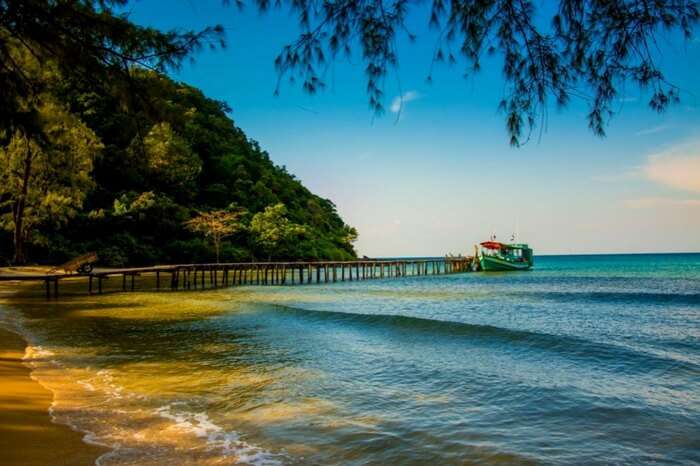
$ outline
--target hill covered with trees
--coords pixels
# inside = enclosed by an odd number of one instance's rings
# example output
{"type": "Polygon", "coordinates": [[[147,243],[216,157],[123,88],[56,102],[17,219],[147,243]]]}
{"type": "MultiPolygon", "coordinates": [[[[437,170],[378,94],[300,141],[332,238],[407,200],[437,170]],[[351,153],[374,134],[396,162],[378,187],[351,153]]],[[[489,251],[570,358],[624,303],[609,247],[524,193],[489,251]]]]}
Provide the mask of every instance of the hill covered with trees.
{"type": "MultiPolygon", "coordinates": [[[[198,30],[184,29],[163,30],[130,22],[128,11],[133,0],[0,1],[0,228],[0,260],[57,262],[85,250],[97,250],[105,263],[112,265],[209,260],[219,255],[223,261],[259,258],[347,258],[355,255],[352,244],[358,233],[341,220],[331,202],[314,195],[283,168],[274,165],[267,154],[227,118],[228,107],[164,76],[205,47],[215,49],[225,46],[224,27],[215,24],[198,30]]],[[[544,126],[550,105],[564,108],[572,98],[580,98],[588,105],[587,124],[594,133],[602,136],[628,84],[644,92],[651,110],[661,111],[680,99],[680,89],[666,80],[656,45],[664,33],[681,36],[687,45],[694,39],[700,14],[697,1],[561,0],[557,2],[460,0],[453,2],[433,0],[427,9],[419,2],[331,2],[318,10],[316,2],[255,1],[250,5],[263,13],[271,7],[288,8],[299,20],[301,35],[283,48],[274,63],[280,78],[292,78],[309,94],[324,89],[323,72],[330,61],[358,50],[365,69],[369,107],[378,114],[383,110],[387,74],[399,66],[397,45],[404,36],[411,44],[417,37],[406,24],[414,9],[439,31],[430,65],[443,62],[458,66],[467,76],[479,71],[484,56],[493,56],[501,62],[505,92],[499,104],[512,146],[519,146],[539,124],[544,126]]]]}
{"type": "Polygon", "coordinates": [[[205,97],[200,90],[174,81],[162,74],[141,68],[131,68],[126,87],[121,79],[112,87],[107,79],[101,83],[103,92],[75,77],[65,77],[56,67],[37,61],[28,51],[17,45],[14,59],[24,61],[23,67],[42,86],[21,104],[25,115],[32,123],[0,131],[2,185],[0,189],[3,261],[59,263],[85,251],[96,251],[106,266],[215,261],[237,261],[279,259],[348,259],[356,256],[352,244],[358,234],[339,217],[333,203],[314,194],[283,167],[275,165],[267,153],[230,120],[228,104],[205,97]]]}

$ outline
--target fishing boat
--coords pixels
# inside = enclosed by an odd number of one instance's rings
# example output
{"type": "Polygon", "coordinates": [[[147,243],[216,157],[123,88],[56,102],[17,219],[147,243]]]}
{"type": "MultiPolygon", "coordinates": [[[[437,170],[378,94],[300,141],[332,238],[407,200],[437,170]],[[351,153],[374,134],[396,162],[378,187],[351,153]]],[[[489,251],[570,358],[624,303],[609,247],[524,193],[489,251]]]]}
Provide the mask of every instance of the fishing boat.
{"type": "Polygon", "coordinates": [[[478,250],[478,259],[481,271],[501,271],[528,270],[534,265],[533,255],[533,251],[527,244],[519,243],[513,243],[507,244],[492,240],[480,243],[478,250]]]}

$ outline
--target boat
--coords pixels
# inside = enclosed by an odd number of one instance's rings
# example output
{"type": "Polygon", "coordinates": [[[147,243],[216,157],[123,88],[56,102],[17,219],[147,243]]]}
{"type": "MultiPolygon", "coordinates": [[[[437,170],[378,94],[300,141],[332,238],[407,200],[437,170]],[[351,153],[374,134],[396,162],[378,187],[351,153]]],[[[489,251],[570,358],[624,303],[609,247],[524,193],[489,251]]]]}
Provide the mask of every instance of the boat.
{"type": "Polygon", "coordinates": [[[492,240],[480,243],[477,254],[480,268],[483,271],[506,271],[529,270],[534,264],[533,255],[533,251],[527,244],[521,243],[511,243],[507,244],[492,240]]]}

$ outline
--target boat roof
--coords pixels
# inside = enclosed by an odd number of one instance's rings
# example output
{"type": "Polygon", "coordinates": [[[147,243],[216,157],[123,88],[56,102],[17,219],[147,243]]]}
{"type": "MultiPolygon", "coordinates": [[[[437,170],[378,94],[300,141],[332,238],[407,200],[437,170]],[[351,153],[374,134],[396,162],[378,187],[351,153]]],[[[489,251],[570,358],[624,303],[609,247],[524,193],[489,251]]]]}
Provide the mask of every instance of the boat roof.
{"type": "Polygon", "coordinates": [[[479,244],[486,249],[529,249],[528,244],[522,243],[515,243],[507,244],[495,241],[486,241],[479,244]]]}
{"type": "Polygon", "coordinates": [[[488,241],[480,243],[481,246],[486,248],[489,249],[500,249],[506,247],[506,245],[502,243],[494,241],[488,241]]]}

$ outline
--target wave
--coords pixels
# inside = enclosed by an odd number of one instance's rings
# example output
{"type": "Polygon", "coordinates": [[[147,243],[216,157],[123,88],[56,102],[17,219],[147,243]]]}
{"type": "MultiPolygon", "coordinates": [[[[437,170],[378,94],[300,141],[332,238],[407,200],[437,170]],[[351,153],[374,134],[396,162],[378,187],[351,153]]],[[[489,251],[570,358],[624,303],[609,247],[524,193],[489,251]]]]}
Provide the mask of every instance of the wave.
{"type": "Polygon", "coordinates": [[[182,406],[186,403],[177,402],[168,404],[156,409],[155,413],[161,417],[173,421],[177,427],[198,437],[205,440],[210,448],[218,448],[227,456],[235,456],[238,463],[260,466],[277,466],[283,464],[279,454],[275,454],[241,440],[239,434],[233,431],[226,431],[212,421],[205,412],[193,412],[182,410],[177,410],[177,406],[182,406]]]}
{"type": "Polygon", "coordinates": [[[659,304],[666,305],[670,304],[685,305],[700,305],[700,294],[688,293],[666,293],[644,292],[633,291],[627,292],[600,292],[602,291],[588,292],[583,291],[575,292],[547,292],[540,291],[536,292],[512,292],[511,295],[532,297],[561,302],[597,302],[627,304],[659,304]]]}
{"type": "Polygon", "coordinates": [[[517,351],[528,349],[559,353],[565,357],[573,358],[614,367],[616,371],[640,372],[647,373],[654,371],[661,373],[681,371],[700,375],[700,365],[687,361],[664,357],[608,343],[600,342],[574,336],[545,333],[487,325],[394,314],[367,314],[306,309],[274,303],[273,307],[299,318],[361,326],[391,328],[404,334],[427,333],[440,334],[446,337],[463,338],[485,345],[500,345],[504,350],[517,351]]]}
{"type": "MultiPolygon", "coordinates": [[[[34,370],[31,377],[54,393],[54,399],[49,409],[49,415],[54,423],[63,424],[84,434],[83,440],[88,443],[105,447],[110,450],[96,459],[96,466],[131,464],[164,464],[171,460],[176,464],[230,464],[233,460],[237,464],[260,466],[276,466],[282,464],[283,454],[274,453],[244,441],[236,431],[228,431],[212,422],[205,412],[187,412],[185,402],[173,402],[154,409],[158,399],[127,391],[116,383],[109,370],[98,370],[88,379],[74,378],[67,374],[57,372],[46,374],[53,381],[51,385],[44,385],[42,376],[34,370]],[[161,423],[162,419],[172,423],[176,433],[162,434],[169,428],[161,423]],[[192,452],[186,459],[182,458],[182,451],[192,452]],[[61,388],[57,390],[57,379],[66,379],[59,384],[61,388]]],[[[64,367],[60,362],[49,358],[55,356],[53,352],[41,347],[28,346],[25,360],[34,368],[42,372],[53,367],[61,371],[64,367]]]]}
{"type": "Polygon", "coordinates": [[[198,459],[197,464],[229,464],[229,460],[242,464],[257,466],[275,466],[283,464],[284,454],[274,453],[244,441],[236,431],[228,431],[212,422],[204,412],[197,413],[189,412],[178,406],[186,403],[174,402],[153,410],[148,408],[155,400],[139,394],[126,392],[124,388],[117,384],[110,370],[105,369],[99,370],[90,369],[89,376],[74,377],[61,359],[62,355],[40,344],[35,335],[27,329],[22,318],[17,315],[10,316],[4,307],[0,305],[0,327],[21,334],[27,343],[23,360],[31,369],[30,377],[54,394],[47,413],[53,423],[64,425],[82,434],[85,443],[101,446],[109,450],[96,459],[95,465],[100,466],[115,464],[154,464],[153,459],[157,465],[172,459],[174,464],[183,464],[179,449],[198,450],[200,441],[205,449],[201,462],[193,452],[192,458],[198,459]],[[141,436],[143,431],[149,432],[149,424],[158,429],[159,419],[169,421],[186,436],[170,440],[177,443],[158,442],[158,437],[153,437],[153,442],[141,436]]]}

